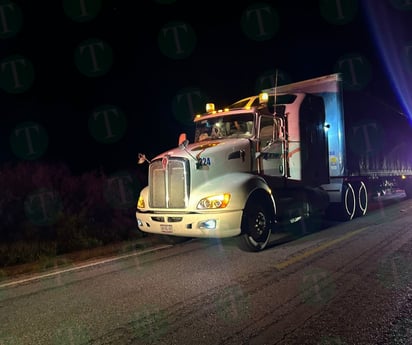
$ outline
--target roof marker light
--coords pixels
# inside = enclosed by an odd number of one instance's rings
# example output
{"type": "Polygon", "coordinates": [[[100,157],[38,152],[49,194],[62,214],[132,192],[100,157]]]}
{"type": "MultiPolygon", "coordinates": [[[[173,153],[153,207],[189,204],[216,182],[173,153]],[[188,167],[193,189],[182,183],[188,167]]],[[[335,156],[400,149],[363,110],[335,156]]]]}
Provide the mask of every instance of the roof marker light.
{"type": "Polygon", "coordinates": [[[259,96],[259,100],[260,104],[266,104],[268,101],[269,97],[268,93],[264,92],[262,93],[260,93],[259,96]]]}
{"type": "Polygon", "coordinates": [[[215,104],[213,103],[207,103],[206,106],[206,112],[214,112],[215,110],[215,104]]]}

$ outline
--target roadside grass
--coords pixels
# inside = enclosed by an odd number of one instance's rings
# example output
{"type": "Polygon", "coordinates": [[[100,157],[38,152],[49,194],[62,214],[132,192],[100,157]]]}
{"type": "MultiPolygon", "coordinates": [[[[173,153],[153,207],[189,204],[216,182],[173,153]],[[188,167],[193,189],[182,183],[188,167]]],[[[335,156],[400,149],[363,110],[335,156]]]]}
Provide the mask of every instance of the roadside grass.
{"type": "Polygon", "coordinates": [[[92,248],[75,251],[60,255],[55,255],[51,254],[41,256],[28,262],[0,267],[0,282],[7,279],[14,278],[21,275],[39,273],[55,269],[59,269],[67,267],[73,267],[82,263],[118,255],[124,255],[154,247],[156,245],[161,244],[165,244],[161,237],[153,235],[147,235],[147,236],[134,239],[92,248]]]}
{"type": "Polygon", "coordinates": [[[13,275],[67,266],[79,261],[116,253],[130,251],[146,245],[148,241],[143,233],[138,230],[135,217],[135,207],[141,184],[145,177],[140,171],[123,171],[119,173],[108,175],[99,170],[89,172],[74,176],[66,165],[27,161],[13,164],[9,163],[0,166],[0,245],[0,279],[13,275]]]}

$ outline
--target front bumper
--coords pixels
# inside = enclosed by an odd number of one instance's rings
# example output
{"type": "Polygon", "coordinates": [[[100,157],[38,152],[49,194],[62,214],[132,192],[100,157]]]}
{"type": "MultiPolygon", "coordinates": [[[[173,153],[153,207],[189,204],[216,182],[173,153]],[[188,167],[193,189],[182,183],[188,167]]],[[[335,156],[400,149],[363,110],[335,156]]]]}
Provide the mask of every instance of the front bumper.
{"type": "Polygon", "coordinates": [[[241,233],[240,224],[241,226],[242,210],[216,213],[184,213],[180,214],[172,213],[163,213],[141,212],[136,210],[136,218],[139,229],[144,232],[157,234],[179,236],[199,238],[223,238],[236,236],[241,233]]]}

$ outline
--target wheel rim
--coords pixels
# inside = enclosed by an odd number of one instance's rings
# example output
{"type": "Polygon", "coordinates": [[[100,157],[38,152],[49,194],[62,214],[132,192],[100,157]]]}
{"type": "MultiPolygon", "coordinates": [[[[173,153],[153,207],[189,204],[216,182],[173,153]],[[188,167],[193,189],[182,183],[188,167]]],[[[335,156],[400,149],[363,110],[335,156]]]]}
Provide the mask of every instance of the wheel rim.
{"type": "Polygon", "coordinates": [[[256,246],[261,246],[261,245],[266,243],[268,238],[268,227],[266,215],[261,210],[254,215],[255,216],[250,218],[250,223],[249,230],[250,228],[249,238],[252,243],[256,246]]]}
{"type": "Polygon", "coordinates": [[[359,215],[363,216],[364,215],[366,214],[368,206],[368,195],[366,187],[364,183],[362,182],[361,181],[358,192],[358,201],[359,215]]]}
{"type": "Polygon", "coordinates": [[[345,193],[344,204],[346,213],[349,220],[353,218],[355,213],[356,207],[356,200],[354,191],[352,185],[348,182],[347,187],[345,193]]]}

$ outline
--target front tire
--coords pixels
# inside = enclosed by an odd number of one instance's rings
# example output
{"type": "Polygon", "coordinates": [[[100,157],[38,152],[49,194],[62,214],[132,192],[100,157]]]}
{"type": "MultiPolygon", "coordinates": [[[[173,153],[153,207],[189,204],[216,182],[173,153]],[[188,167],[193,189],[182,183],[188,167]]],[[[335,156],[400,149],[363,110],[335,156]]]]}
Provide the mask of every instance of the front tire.
{"type": "Polygon", "coordinates": [[[272,216],[272,212],[270,212],[269,207],[261,201],[255,200],[248,201],[243,213],[241,228],[242,232],[238,239],[238,245],[241,250],[251,252],[256,252],[261,251],[266,248],[267,244],[268,244],[271,232],[272,216]]]}

